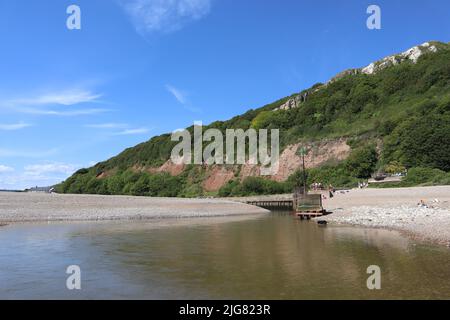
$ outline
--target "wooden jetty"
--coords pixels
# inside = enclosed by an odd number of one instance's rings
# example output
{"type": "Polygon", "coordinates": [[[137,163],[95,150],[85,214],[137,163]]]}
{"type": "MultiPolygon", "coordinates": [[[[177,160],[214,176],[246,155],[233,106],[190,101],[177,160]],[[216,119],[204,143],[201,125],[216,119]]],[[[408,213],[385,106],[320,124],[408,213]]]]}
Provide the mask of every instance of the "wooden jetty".
{"type": "Polygon", "coordinates": [[[294,201],[292,200],[258,200],[256,201],[248,201],[245,203],[252,205],[253,205],[267,209],[291,210],[293,210],[294,206],[294,201]]]}
{"type": "Polygon", "coordinates": [[[303,220],[309,220],[312,218],[319,217],[324,215],[329,214],[322,206],[322,194],[303,194],[295,193],[292,200],[266,200],[262,199],[258,200],[248,201],[245,203],[252,205],[258,206],[266,209],[273,210],[285,210],[292,211],[298,217],[303,220]]]}
{"type": "Polygon", "coordinates": [[[305,219],[309,220],[313,218],[322,216],[326,214],[326,210],[323,208],[322,201],[322,194],[302,194],[296,193],[298,194],[294,194],[294,206],[296,214],[301,220],[305,219]]]}

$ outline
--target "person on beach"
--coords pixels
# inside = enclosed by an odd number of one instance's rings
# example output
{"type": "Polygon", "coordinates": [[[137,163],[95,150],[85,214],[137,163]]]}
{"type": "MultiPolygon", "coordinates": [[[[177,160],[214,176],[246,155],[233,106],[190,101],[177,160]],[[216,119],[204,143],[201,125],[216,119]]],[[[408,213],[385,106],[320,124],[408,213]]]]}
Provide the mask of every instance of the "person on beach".
{"type": "Polygon", "coordinates": [[[428,208],[428,206],[425,202],[424,200],[420,200],[418,204],[418,206],[424,208],[428,208]]]}

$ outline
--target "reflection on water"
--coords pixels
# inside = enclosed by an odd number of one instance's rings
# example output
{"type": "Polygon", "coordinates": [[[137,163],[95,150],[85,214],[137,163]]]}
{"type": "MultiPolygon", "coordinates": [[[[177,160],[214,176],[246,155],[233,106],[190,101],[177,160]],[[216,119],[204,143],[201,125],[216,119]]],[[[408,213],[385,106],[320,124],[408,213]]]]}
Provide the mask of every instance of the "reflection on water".
{"type": "Polygon", "coordinates": [[[392,231],[336,226],[321,227],[313,222],[299,221],[287,214],[274,214],[247,219],[236,218],[207,219],[195,220],[194,226],[187,220],[171,220],[155,222],[139,222],[60,224],[11,226],[0,228],[0,298],[54,298],[75,299],[79,298],[196,299],[313,299],[450,298],[450,251],[445,248],[416,244],[392,231]],[[66,266],[78,264],[82,271],[82,291],[65,290],[66,266]],[[370,291],[366,286],[368,265],[379,265],[382,271],[382,290],[370,291]]]}

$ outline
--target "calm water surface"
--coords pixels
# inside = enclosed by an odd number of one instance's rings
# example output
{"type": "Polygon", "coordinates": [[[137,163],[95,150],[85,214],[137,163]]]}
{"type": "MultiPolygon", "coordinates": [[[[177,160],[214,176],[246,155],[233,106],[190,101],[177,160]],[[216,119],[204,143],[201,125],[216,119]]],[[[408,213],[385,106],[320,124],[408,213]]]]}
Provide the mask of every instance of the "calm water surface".
{"type": "Polygon", "coordinates": [[[0,299],[23,298],[27,299],[50,298],[77,299],[81,298],[118,299],[324,299],[434,298],[450,299],[450,249],[414,243],[396,232],[337,226],[320,227],[313,222],[298,221],[288,214],[274,214],[249,219],[237,218],[196,220],[195,225],[188,225],[186,221],[55,224],[14,225],[0,228],[0,299]],[[82,291],[70,291],[66,289],[66,268],[70,265],[79,265],[82,271],[82,291]],[[368,265],[379,265],[382,271],[382,290],[370,291],[366,286],[368,265]]]}

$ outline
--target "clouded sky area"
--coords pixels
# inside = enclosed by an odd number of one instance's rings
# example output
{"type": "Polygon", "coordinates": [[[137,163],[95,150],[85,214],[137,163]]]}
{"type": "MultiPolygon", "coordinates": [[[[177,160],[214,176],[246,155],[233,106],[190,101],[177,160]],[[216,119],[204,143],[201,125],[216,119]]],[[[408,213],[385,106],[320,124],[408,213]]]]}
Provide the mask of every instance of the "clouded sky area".
{"type": "Polygon", "coordinates": [[[192,125],[197,120],[207,123],[217,120],[226,120],[249,109],[259,107],[328,79],[343,69],[366,66],[372,61],[430,40],[450,41],[450,2],[446,0],[413,1],[395,0],[384,1],[292,0],[74,0],[1,0],[0,8],[0,189],[20,189],[33,186],[46,186],[62,181],[79,168],[91,166],[156,135],[192,125]],[[382,12],[382,30],[370,30],[366,28],[367,8],[371,4],[380,5],[382,12]],[[73,3],[81,7],[81,30],[67,30],[67,7],[73,3]]]}

